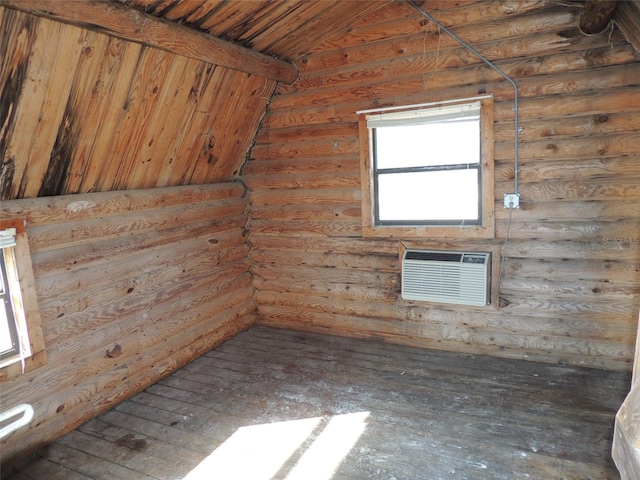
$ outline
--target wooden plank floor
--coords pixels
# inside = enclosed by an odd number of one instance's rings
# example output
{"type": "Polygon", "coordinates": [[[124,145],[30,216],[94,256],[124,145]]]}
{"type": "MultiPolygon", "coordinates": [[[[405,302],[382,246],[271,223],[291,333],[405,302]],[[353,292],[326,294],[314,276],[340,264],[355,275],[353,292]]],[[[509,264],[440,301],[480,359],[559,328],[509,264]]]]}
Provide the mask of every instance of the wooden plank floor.
{"type": "Polygon", "coordinates": [[[424,350],[368,340],[358,340],[258,327],[254,327],[229,341],[17,465],[8,479],[237,479],[245,480],[298,479],[493,479],[619,479],[610,455],[614,415],[626,394],[630,380],[629,374],[424,350]]]}

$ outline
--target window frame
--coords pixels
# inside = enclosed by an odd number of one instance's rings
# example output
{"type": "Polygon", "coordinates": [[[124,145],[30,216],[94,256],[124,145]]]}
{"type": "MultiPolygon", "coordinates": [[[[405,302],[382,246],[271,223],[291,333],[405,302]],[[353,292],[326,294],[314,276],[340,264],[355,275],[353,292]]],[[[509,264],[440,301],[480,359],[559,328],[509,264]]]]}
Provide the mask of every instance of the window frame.
{"type": "Polygon", "coordinates": [[[14,313],[13,289],[10,288],[9,278],[5,258],[5,251],[12,247],[1,248],[0,259],[0,300],[5,306],[5,318],[7,322],[7,328],[11,342],[11,347],[5,351],[0,351],[0,364],[4,361],[20,354],[21,348],[20,336],[18,332],[16,321],[16,316],[14,313]]]}
{"type": "Polygon", "coordinates": [[[0,219],[0,230],[16,228],[15,246],[0,249],[0,253],[4,258],[6,267],[9,291],[14,295],[14,314],[18,332],[19,340],[23,346],[22,352],[0,361],[0,381],[4,381],[31,370],[45,364],[47,359],[39,309],[38,305],[30,250],[27,235],[25,219],[0,219]]]}
{"type": "Polygon", "coordinates": [[[436,102],[422,106],[398,107],[397,111],[410,111],[455,104],[464,104],[480,101],[480,163],[479,170],[480,190],[479,195],[480,223],[451,224],[447,222],[428,224],[409,222],[398,224],[376,224],[376,178],[374,170],[374,148],[373,129],[367,125],[367,112],[360,112],[359,121],[362,217],[362,234],[366,237],[405,238],[451,238],[460,239],[495,238],[494,146],[493,134],[494,112],[492,95],[470,99],[436,102]]]}

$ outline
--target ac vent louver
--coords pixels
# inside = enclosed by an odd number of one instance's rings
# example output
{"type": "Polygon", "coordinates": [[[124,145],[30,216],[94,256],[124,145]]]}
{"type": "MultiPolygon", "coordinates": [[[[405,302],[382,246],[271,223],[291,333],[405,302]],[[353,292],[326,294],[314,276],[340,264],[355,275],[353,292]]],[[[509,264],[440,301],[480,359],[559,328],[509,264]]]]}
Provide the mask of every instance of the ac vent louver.
{"type": "Polygon", "coordinates": [[[483,306],[490,303],[490,276],[491,254],[483,252],[454,252],[440,251],[406,250],[402,260],[402,299],[464,305],[483,306]]]}

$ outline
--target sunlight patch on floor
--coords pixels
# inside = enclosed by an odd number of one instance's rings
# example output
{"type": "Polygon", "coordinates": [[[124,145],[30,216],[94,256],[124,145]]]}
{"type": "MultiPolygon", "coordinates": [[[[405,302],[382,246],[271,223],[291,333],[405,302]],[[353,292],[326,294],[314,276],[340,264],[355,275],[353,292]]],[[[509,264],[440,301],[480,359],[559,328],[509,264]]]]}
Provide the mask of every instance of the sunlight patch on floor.
{"type": "Polygon", "coordinates": [[[349,453],[365,430],[369,412],[359,412],[345,415],[338,415],[331,418],[326,426],[319,434],[310,446],[304,452],[299,460],[291,470],[290,474],[286,478],[287,480],[332,479],[341,462],[349,453]]]}
{"type": "Polygon", "coordinates": [[[212,478],[247,480],[272,480],[277,474],[280,479],[289,470],[286,480],[328,480],[332,479],[339,465],[351,450],[365,430],[369,412],[357,412],[328,418],[320,417],[268,424],[241,427],[219,447],[206,458],[183,479],[186,480],[208,480],[212,478]]]}

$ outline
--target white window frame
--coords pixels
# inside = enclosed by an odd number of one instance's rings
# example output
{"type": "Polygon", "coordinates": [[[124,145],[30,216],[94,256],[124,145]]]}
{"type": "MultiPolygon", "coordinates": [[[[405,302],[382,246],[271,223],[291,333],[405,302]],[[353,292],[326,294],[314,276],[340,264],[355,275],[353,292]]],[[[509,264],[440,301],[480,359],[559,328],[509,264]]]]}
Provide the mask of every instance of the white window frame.
{"type": "Polygon", "coordinates": [[[13,253],[13,248],[15,244],[16,228],[0,229],[0,308],[5,309],[0,311],[0,320],[3,324],[3,332],[8,332],[11,346],[0,352],[0,367],[5,363],[10,364],[24,357],[28,357],[31,353],[29,343],[22,341],[24,335],[20,334],[22,327],[27,325],[22,320],[23,315],[22,298],[19,288],[19,284],[16,283],[15,260],[13,253]]]}
{"type": "Polygon", "coordinates": [[[490,95],[472,99],[448,101],[417,106],[400,107],[390,112],[386,110],[360,112],[360,133],[362,212],[362,220],[363,236],[395,238],[495,238],[494,213],[494,162],[493,127],[493,99],[490,95]],[[429,223],[409,222],[377,222],[376,189],[376,178],[373,142],[373,132],[375,127],[405,122],[409,125],[418,122],[437,120],[439,114],[454,115],[458,112],[464,112],[468,105],[479,103],[480,110],[480,131],[479,200],[480,207],[479,222],[433,222],[429,223]]]}

